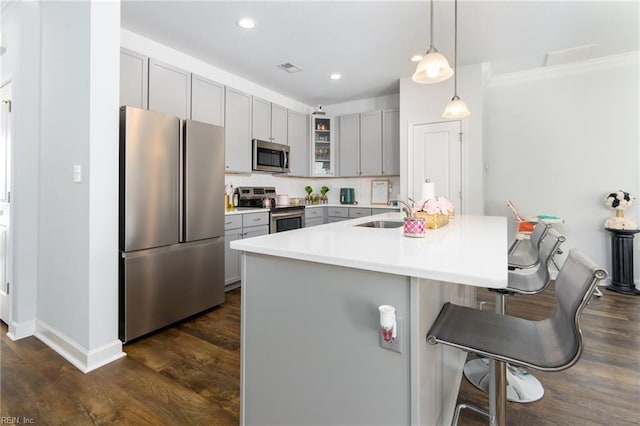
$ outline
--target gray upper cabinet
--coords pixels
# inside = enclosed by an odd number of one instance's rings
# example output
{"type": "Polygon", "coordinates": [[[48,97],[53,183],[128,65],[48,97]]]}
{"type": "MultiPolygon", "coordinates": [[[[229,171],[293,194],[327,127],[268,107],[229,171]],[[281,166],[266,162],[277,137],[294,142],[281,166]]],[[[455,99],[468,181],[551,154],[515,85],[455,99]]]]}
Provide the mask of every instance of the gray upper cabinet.
{"type": "Polygon", "coordinates": [[[360,114],[351,114],[339,117],[338,129],[339,137],[339,156],[338,160],[339,166],[339,176],[347,177],[360,175],[360,114]]]}
{"type": "Polygon", "coordinates": [[[271,104],[271,137],[272,142],[283,144],[287,144],[288,136],[288,119],[287,108],[276,104],[271,104]]]}
{"type": "Polygon", "coordinates": [[[373,111],[360,114],[360,174],[368,176],[378,176],[382,174],[382,111],[373,111]]]}
{"type": "Polygon", "coordinates": [[[161,62],[151,58],[149,61],[149,110],[161,112],[177,116],[182,119],[188,119],[191,115],[191,73],[176,67],[161,62]]]}
{"type": "Polygon", "coordinates": [[[191,81],[191,119],[219,126],[224,126],[224,85],[207,79],[203,77],[193,74],[191,81]]]}
{"type": "Polygon", "coordinates": [[[146,109],[148,108],[148,71],[149,59],[148,57],[121,47],[120,58],[120,105],[126,105],[146,109]]]}
{"type": "Polygon", "coordinates": [[[271,141],[271,103],[265,100],[253,96],[252,101],[253,114],[252,123],[252,135],[254,139],[258,139],[266,141],[271,141]]]}
{"type": "Polygon", "coordinates": [[[290,162],[290,170],[289,174],[293,176],[309,176],[308,166],[309,162],[308,158],[309,134],[308,126],[309,120],[309,115],[298,113],[294,111],[288,110],[288,117],[287,121],[288,133],[288,144],[290,148],[289,160],[290,162]]]}
{"type": "Polygon", "coordinates": [[[399,116],[399,109],[382,110],[382,129],[383,133],[382,140],[382,175],[399,175],[400,173],[399,147],[400,143],[399,116]]]}
{"type": "Polygon", "coordinates": [[[251,95],[228,87],[226,87],[225,92],[225,171],[230,172],[251,172],[251,142],[252,128],[251,113],[252,99],[251,95]]]}
{"type": "Polygon", "coordinates": [[[276,143],[287,144],[287,108],[269,102],[257,97],[252,97],[253,116],[252,123],[252,132],[253,138],[276,143]]]}

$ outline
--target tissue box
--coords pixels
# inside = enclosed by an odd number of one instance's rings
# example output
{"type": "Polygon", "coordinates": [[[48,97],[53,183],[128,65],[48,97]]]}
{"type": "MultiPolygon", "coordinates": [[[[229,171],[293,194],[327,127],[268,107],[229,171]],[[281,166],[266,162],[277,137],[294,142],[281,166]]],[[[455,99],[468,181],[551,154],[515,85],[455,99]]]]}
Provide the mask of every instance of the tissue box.
{"type": "Polygon", "coordinates": [[[415,212],[415,216],[420,217],[425,219],[425,224],[426,228],[431,229],[436,229],[444,226],[449,223],[449,215],[441,214],[429,214],[423,211],[415,212]]]}

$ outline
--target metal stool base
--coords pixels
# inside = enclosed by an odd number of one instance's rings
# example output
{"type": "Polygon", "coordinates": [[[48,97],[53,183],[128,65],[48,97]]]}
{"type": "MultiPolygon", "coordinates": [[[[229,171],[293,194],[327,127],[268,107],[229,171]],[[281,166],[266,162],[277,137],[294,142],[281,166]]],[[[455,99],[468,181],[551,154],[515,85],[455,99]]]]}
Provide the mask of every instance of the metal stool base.
{"type": "MultiPolygon", "coordinates": [[[[544,394],[544,388],[537,378],[520,367],[515,367],[507,364],[507,400],[512,402],[525,403],[533,402],[541,399],[544,394]]],[[[468,381],[481,390],[488,394],[489,388],[490,374],[489,359],[478,358],[468,361],[465,365],[464,370],[464,374],[468,381]]]]}

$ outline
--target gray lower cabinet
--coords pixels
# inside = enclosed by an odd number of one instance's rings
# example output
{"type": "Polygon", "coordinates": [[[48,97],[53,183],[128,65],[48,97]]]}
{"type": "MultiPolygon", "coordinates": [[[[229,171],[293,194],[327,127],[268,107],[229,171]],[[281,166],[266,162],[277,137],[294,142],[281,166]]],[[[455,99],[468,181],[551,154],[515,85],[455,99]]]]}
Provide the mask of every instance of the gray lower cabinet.
{"type": "Polygon", "coordinates": [[[149,58],[136,52],[121,47],[120,56],[120,106],[126,105],[144,109],[148,109],[148,72],[149,58]]]}
{"type": "Polygon", "coordinates": [[[325,223],[326,213],[326,207],[316,207],[310,208],[305,209],[305,227],[317,226],[325,223]]]}
{"type": "Polygon", "coordinates": [[[237,287],[241,279],[240,259],[240,252],[230,248],[230,243],[235,240],[269,234],[269,212],[258,212],[253,213],[230,215],[225,215],[225,285],[227,290],[237,287]]]}
{"type": "Polygon", "coordinates": [[[222,84],[212,81],[200,76],[193,74],[191,82],[191,119],[219,126],[224,126],[224,100],[225,88],[222,84]]]}
{"type": "Polygon", "coordinates": [[[251,138],[252,134],[251,123],[251,110],[252,102],[251,95],[226,86],[225,91],[225,172],[251,172],[251,138]]]}
{"type": "Polygon", "coordinates": [[[191,73],[187,71],[151,58],[149,62],[149,101],[148,106],[150,110],[177,116],[182,119],[187,119],[191,117],[191,73]]]}
{"type": "Polygon", "coordinates": [[[331,223],[349,219],[349,207],[327,207],[327,218],[328,223],[331,223]]]}
{"type": "Polygon", "coordinates": [[[352,218],[362,217],[366,216],[370,216],[371,214],[372,209],[370,208],[356,208],[350,207],[349,210],[349,217],[352,218]]]}
{"type": "Polygon", "coordinates": [[[395,207],[391,206],[387,208],[380,207],[378,208],[371,208],[371,215],[375,215],[385,213],[395,212],[399,211],[399,207],[395,207]]]}
{"type": "Polygon", "coordinates": [[[306,114],[298,113],[294,111],[288,110],[287,129],[287,138],[290,149],[289,158],[289,166],[290,168],[289,175],[294,176],[309,176],[309,153],[308,149],[309,145],[309,116],[306,114]]]}

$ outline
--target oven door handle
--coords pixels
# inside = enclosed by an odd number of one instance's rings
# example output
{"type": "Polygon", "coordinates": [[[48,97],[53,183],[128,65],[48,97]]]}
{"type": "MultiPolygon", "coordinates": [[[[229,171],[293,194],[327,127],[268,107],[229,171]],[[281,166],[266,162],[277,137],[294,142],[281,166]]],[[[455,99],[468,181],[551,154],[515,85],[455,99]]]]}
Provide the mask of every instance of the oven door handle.
{"type": "Polygon", "coordinates": [[[271,212],[271,217],[274,218],[293,217],[304,216],[304,210],[300,211],[292,212],[272,213],[271,212]]]}

